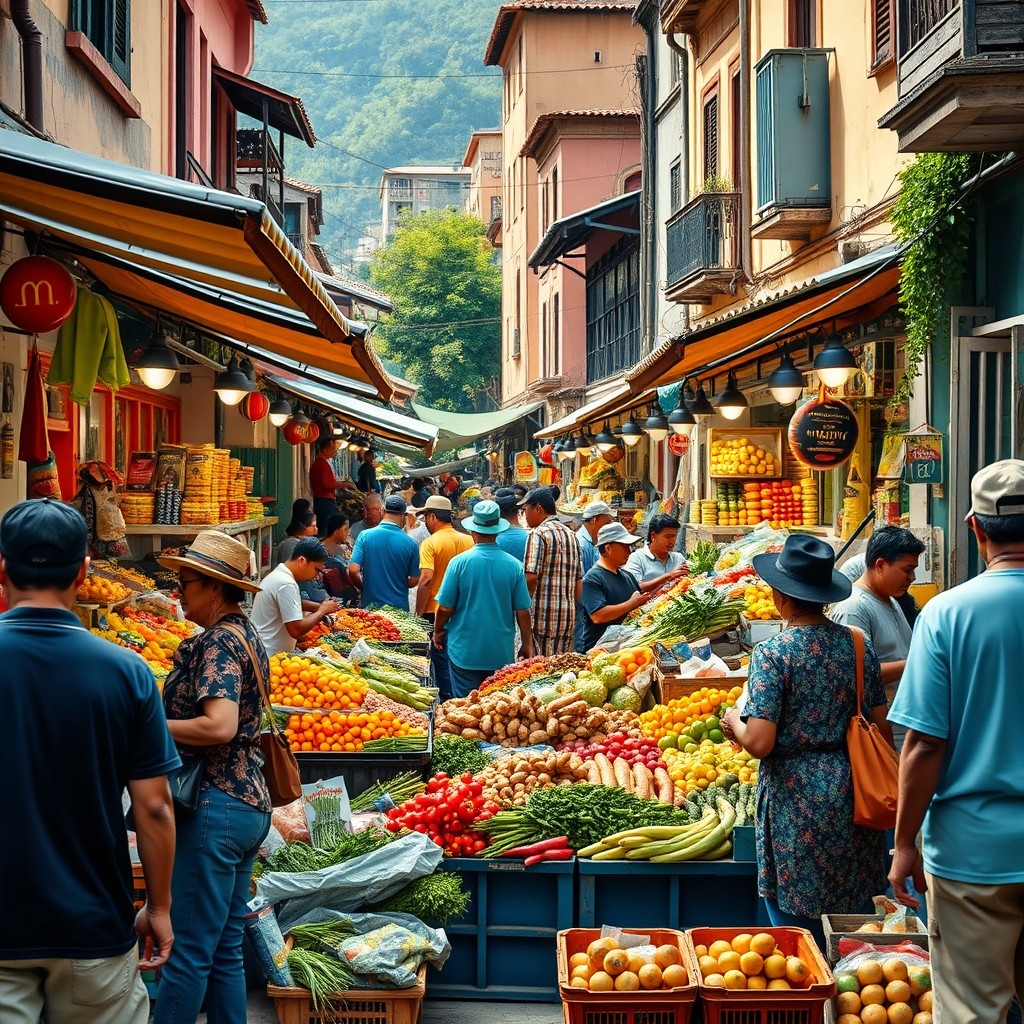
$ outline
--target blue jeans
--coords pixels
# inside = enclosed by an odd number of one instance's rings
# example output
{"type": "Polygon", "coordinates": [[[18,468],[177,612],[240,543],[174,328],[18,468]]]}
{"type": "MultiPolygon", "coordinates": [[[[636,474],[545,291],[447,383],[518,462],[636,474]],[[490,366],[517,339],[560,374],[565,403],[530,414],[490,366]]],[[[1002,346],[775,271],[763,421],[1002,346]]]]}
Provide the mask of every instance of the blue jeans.
{"type": "Polygon", "coordinates": [[[480,684],[492,674],[494,670],[478,670],[461,668],[449,659],[448,663],[450,671],[452,693],[454,697],[467,697],[472,690],[477,688],[480,684]]]}
{"type": "Polygon", "coordinates": [[[439,689],[438,701],[443,702],[453,697],[451,665],[446,648],[439,649],[431,642],[429,655],[432,684],[439,689]]]}
{"type": "Polygon", "coordinates": [[[248,911],[250,876],[256,853],[269,831],[271,816],[209,785],[203,789],[196,815],[190,819],[178,818],[171,909],[175,940],[169,961],[163,969],[158,988],[153,1024],[195,1024],[205,995],[208,1024],[246,1024],[246,994],[242,948],[244,918],[248,911]]]}

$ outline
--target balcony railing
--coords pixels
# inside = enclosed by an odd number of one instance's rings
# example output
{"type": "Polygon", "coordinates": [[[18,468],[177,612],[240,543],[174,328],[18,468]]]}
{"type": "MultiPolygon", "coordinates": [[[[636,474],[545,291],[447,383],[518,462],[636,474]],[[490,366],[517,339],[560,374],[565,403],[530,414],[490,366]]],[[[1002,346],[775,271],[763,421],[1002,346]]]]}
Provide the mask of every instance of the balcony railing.
{"type": "Polygon", "coordinates": [[[1024,134],[1024,115],[1019,97],[1024,83],[1024,5],[1017,0],[896,0],[898,69],[897,78],[899,103],[879,120],[880,126],[898,131],[900,152],[997,150],[1017,148],[1024,134]]]}
{"type": "Polygon", "coordinates": [[[669,300],[696,303],[706,302],[712,295],[732,293],[741,265],[740,235],[739,230],[740,192],[702,192],[667,223],[666,241],[667,249],[667,274],[666,295],[669,300]]]}
{"type": "Polygon", "coordinates": [[[904,54],[917,45],[927,36],[954,10],[960,6],[959,0],[902,0],[900,23],[900,51],[904,54]]]}
{"type": "Polygon", "coordinates": [[[236,133],[236,159],[238,168],[249,170],[262,168],[264,163],[264,141],[266,142],[267,164],[268,168],[283,172],[284,166],[282,158],[269,133],[265,132],[261,129],[239,129],[236,133]]]}

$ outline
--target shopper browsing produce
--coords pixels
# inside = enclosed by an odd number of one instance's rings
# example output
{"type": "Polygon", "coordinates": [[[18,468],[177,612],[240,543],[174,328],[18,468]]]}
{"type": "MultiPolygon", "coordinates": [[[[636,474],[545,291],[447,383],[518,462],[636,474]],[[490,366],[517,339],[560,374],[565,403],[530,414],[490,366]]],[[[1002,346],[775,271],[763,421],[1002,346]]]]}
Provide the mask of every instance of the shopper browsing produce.
{"type": "Polygon", "coordinates": [[[365,495],[363,499],[363,514],[361,519],[352,525],[350,533],[350,538],[353,543],[364,530],[373,528],[381,523],[383,516],[383,499],[380,494],[371,492],[365,495]]]}
{"type": "Polygon", "coordinates": [[[624,568],[630,557],[630,551],[639,538],[629,533],[621,523],[613,522],[601,527],[597,534],[598,561],[583,578],[579,620],[576,625],[575,650],[584,654],[596,645],[609,626],[620,624],[630,612],[639,607],[647,600],[633,574],[624,568]]]}
{"type": "Polygon", "coordinates": [[[291,557],[295,547],[299,540],[305,537],[316,536],[318,524],[316,514],[312,511],[308,499],[297,499],[293,504],[291,519],[285,529],[285,536],[277,547],[277,559],[278,563],[286,562],[291,557]]]}
{"type": "Polygon", "coordinates": [[[508,528],[498,535],[497,546],[523,562],[529,533],[520,523],[520,510],[518,506],[519,499],[511,488],[500,488],[496,493],[495,499],[500,508],[502,517],[508,524],[508,528]]]}
{"type": "MultiPolygon", "coordinates": [[[[741,711],[733,708],[722,717],[723,732],[760,760],[757,809],[759,889],[773,924],[806,927],[823,943],[821,913],[872,913],[871,896],[885,890],[884,833],[854,826],[851,770],[845,744],[845,731],[856,705],[856,658],[851,631],[825,618],[823,606],[849,597],[851,582],[834,568],[833,548],[818,538],[797,534],[788,537],[781,552],[753,556],[754,570],[773,588],[773,599],[787,626],[783,632],[754,646],[750,659],[747,702],[741,711]]],[[[872,720],[891,743],[878,659],[867,643],[863,665],[865,701],[872,720]]]]}
{"type": "Polygon", "coordinates": [[[5,838],[0,849],[0,1015],[6,1020],[90,1021],[96,1024],[146,1024],[150,1004],[137,968],[153,969],[165,963],[173,945],[170,881],[176,833],[165,774],[179,765],[151,673],[140,657],[89,634],[72,611],[76,593],[88,573],[88,530],[81,513],[57,500],[41,499],[19,503],[6,511],[0,524],[0,580],[8,605],[0,632],[0,695],[5,711],[0,724],[0,761],[6,782],[0,800],[5,838]],[[147,903],[137,914],[131,904],[131,871],[121,800],[126,787],[131,798],[140,856],[148,884],[147,903]],[[138,939],[146,940],[141,962],[138,939]]]}
{"type": "Polygon", "coordinates": [[[240,607],[246,593],[259,593],[260,586],[249,579],[249,549],[245,543],[216,531],[201,532],[185,555],[159,558],[161,565],[178,571],[178,589],[184,613],[204,630],[179,645],[163,694],[170,734],[184,755],[203,760],[203,782],[195,815],[177,815],[177,842],[172,889],[177,940],[162,974],[154,1024],[193,1024],[205,997],[208,1014],[220,1020],[244,1020],[246,995],[241,940],[254,858],[271,825],[271,805],[258,744],[263,712],[260,681],[269,679],[269,660],[257,632],[240,607]]]}
{"type": "Polygon", "coordinates": [[[310,467],[309,473],[310,489],[313,496],[313,510],[322,526],[330,516],[337,512],[337,491],[342,485],[335,475],[332,461],[338,450],[339,442],[328,436],[319,439],[316,445],[316,455],[310,467]]]}
{"type": "Polygon", "coordinates": [[[971,481],[972,504],[966,518],[986,567],[982,574],[927,602],[916,624],[904,674],[889,717],[908,729],[901,758],[895,853],[890,876],[897,899],[913,907],[919,904],[905,889],[908,876],[926,894],[937,1010],[943,1021],[971,1024],[1004,1020],[1014,995],[1024,993],[1021,952],[1024,827],[1024,754],[1020,734],[1024,703],[1019,673],[1024,662],[1024,640],[1019,619],[1024,593],[1024,460],[1002,460],[980,470],[971,481]],[[923,822],[923,860],[915,840],[923,822]]]}
{"type": "Polygon", "coordinates": [[[642,548],[632,552],[625,568],[638,580],[641,589],[646,595],[687,576],[687,566],[683,555],[675,550],[681,523],[675,518],[665,514],[655,514],[648,523],[648,541],[642,548]]]}
{"type": "Polygon", "coordinates": [[[415,542],[403,532],[407,509],[406,501],[399,495],[390,495],[384,501],[382,522],[372,530],[362,532],[356,540],[348,570],[350,582],[360,593],[360,605],[365,608],[374,605],[388,605],[400,608],[409,608],[409,589],[417,585],[419,578],[419,550],[415,542]]]}
{"type": "Polygon", "coordinates": [[[294,649],[296,641],[316,626],[325,616],[337,612],[340,606],[335,599],[326,599],[312,610],[304,612],[300,585],[313,580],[322,569],[329,556],[323,544],[314,537],[304,537],[296,546],[289,560],[279,565],[266,576],[253,602],[251,620],[265,649],[272,653],[287,652],[294,649]]]}
{"type": "Polygon", "coordinates": [[[594,501],[589,503],[581,515],[582,524],[576,532],[577,537],[580,547],[582,566],[584,577],[598,561],[599,554],[597,546],[597,539],[599,530],[606,525],[611,523],[616,517],[611,508],[604,501],[594,501]]]}
{"type": "Polygon", "coordinates": [[[530,658],[534,652],[529,612],[530,600],[523,567],[517,560],[496,546],[495,537],[507,528],[496,502],[479,501],[470,516],[462,520],[463,528],[473,536],[474,548],[451,559],[437,599],[438,605],[434,623],[433,646],[446,648],[450,664],[452,688],[455,697],[465,697],[494,671],[515,660],[515,627],[518,622],[522,638],[521,657],[530,658]]]}

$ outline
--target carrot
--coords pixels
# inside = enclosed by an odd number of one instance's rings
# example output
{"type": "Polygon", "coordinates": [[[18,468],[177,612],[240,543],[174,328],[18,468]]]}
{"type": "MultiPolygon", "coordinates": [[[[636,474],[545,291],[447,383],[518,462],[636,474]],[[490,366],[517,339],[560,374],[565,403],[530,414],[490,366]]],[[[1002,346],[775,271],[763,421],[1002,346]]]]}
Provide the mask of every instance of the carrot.
{"type": "Polygon", "coordinates": [[[501,856],[527,857],[552,851],[568,848],[568,837],[560,836],[555,838],[541,841],[535,843],[517,847],[505,851],[501,856]]]}
{"type": "Polygon", "coordinates": [[[574,851],[569,848],[551,850],[528,857],[524,861],[524,866],[527,867],[545,861],[561,861],[571,859],[574,855],[574,851]]]}

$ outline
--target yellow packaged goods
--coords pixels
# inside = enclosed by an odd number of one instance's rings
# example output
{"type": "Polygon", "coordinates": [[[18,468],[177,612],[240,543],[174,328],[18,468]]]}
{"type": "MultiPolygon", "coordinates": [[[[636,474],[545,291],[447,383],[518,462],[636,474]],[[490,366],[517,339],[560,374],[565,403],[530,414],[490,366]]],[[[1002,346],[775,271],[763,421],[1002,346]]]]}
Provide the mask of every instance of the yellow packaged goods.
{"type": "Polygon", "coordinates": [[[186,458],[184,491],[188,499],[194,500],[211,496],[213,475],[213,446],[189,447],[186,458]]]}

